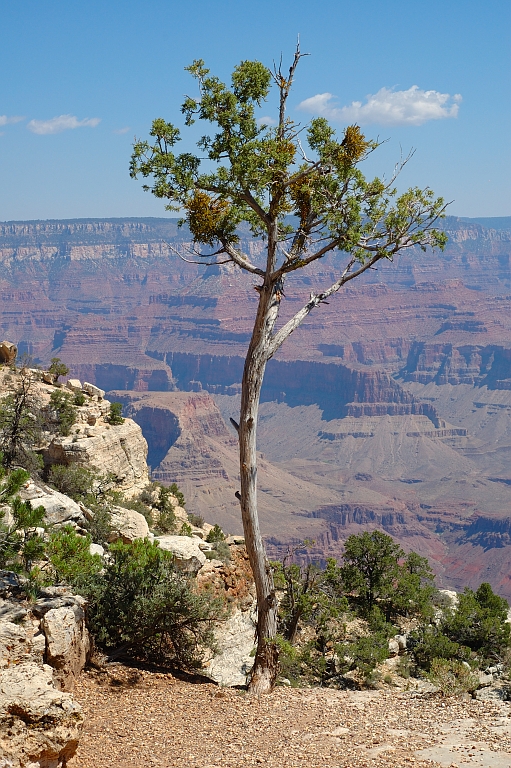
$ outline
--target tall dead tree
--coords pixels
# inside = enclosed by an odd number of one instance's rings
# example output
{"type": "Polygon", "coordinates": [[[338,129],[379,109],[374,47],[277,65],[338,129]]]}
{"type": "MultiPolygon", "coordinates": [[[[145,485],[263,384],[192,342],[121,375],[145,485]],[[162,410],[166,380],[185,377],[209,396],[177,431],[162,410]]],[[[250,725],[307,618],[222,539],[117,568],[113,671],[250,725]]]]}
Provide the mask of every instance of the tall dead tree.
{"type": "Polygon", "coordinates": [[[241,490],[239,494],[246,545],[257,588],[258,615],[256,656],[248,689],[256,693],[271,691],[278,672],[278,653],[275,641],[277,626],[277,606],[272,575],[266,557],[258,521],[256,432],[260,394],[267,362],[310,312],[350,282],[384,259],[392,261],[395,254],[409,248],[444,247],[446,236],[433,227],[445,210],[445,203],[428,189],[413,188],[399,195],[394,187],[396,177],[408,158],[398,164],[389,182],[378,178],[367,182],[359,168],[361,162],[380,145],[366,138],[356,124],[346,127],[340,140],[325,118],[315,118],[304,128],[286,117],[286,105],[301,53],[298,46],[291,66],[285,75],[280,66],[270,70],[258,61],[244,61],[233,70],[230,88],[211,74],[200,59],[187,68],[198,84],[198,97],[186,97],[181,109],[186,127],[199,120],[214,126],[212,135],[204,135],[197,144],[201,155],[188,152],[176,154],[174,147],[181,138],[180,129],[160,118],[153,122],[150,141],[136,141],[130,167],[132,178],[141,175],[152,182],[143,187],[166,202],[167,210],[182,211],[196,244],[209,247],[210,254],[197,251],[198,263],[233,263],[258,278],[259,302],[244,367],[239,425],[241,490]],[[278,326],[279,311],[287,274],[306,267],[329,254],[334,254],[339,264],[337,281],[313,294],[287,323],[278,326]],[[254,237],[264,239],[266,246],[265,266],[256,265],[240,247],[239,224],[246,221],[254,237]],[[272,83],[279,93],[277,126],[259,125],[254,110],[269,98],[272,83]]]}

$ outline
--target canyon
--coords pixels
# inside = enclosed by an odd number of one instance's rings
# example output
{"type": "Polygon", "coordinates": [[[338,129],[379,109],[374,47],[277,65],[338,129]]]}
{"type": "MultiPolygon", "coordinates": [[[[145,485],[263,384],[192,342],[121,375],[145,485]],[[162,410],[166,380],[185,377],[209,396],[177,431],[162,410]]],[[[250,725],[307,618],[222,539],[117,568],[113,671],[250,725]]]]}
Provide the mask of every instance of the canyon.
{"type": "MultiPolygon", "coordinates": [[[[450,239],[444,253],[406,253],[354,283],[314,312],[269,363],[263,391],[258,436],[261,455],[259,476],[261,523],[271,557],[280,556],[307,538],[315,542],[299,556],[315,559],[339,555],[347,535],[376,527],[387,531],[404,546],[430,558],[441,585],[458,588],[488,580],[503,595],[511,599],[511,219],[479,222],[448,217],[443,224],[450,239]]],[[[240,533],[236,434],[228,419],[237,417],[243,363],[257,300],[256,279],[228,266],[207,267],[182,260],[194,260],[189,233],[172,219],[115,219],[0,223],[0,336],[44,364],[54,355],[63,359],[77,378],[95,383],[124,405],[124,412],[139,424],[149,445],[149,462],[156,480],[181,485],[191,510],[235,534],[240,533]]],[[[330,257],[287,281],[281,319],[289,318],[307,299],[310,291],[331,284],[339,257],[330,257]]],[[[241,231],[241,245],[257,262],[264,246],[241,231]]]]}

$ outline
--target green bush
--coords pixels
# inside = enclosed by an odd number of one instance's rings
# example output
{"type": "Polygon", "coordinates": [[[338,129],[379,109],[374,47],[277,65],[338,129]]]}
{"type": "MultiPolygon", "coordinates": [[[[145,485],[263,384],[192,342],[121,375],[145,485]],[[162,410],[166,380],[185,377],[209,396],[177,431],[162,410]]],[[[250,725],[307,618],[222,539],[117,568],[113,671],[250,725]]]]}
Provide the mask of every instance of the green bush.
{"type": "Polygon", "coordinates": [[[495,594],[488,583],[482,583],[476,592],[468,588],[458,596],[458,605],[454,611],[447,611],[442,622],[442,631],[453,640],[469,648],[483,660],[500,659],[510,645],[511,626],[507,621],[507,615],[509,608],[507,601],[495,594]]]}
{"type": "Polygon", "coordinates": [[[86,400],[85,395],[81,392],[79,392],[75,394],[73,402],[75,406],[76,406],[80,407],[84,405],[86,400]]]}
{"type": "Polygon", "coordinates": [[[195,527],[202,528],[205,522],[203,517],[199,514],[192,513],[188,513],[188,520],[191,525],[195,527]]]}
{"type": "Polygon", "coordinates": [[[175,496],[178,502],[178,506],[185,507],[185,500],[184,496],[180,490],[179,489],[176,483],[172,483],[169,488],[170,492],[175,496]]]}
{"type": "Polygon", "coordinates": [[[64,583],[78,588],[85,587],[87,580],[99,572],[102,567],[102,559],[98,554],[90,555],[90,549],[91,539],[90,535],[84,537],[77,534],[71,526],[64,526],[50,534],[47,546],[47,553],[54,579],[58,583],[64,583]]]}
{"type": "Polygon", "coordinates": [[[116,402],[110,403],[109,413],[106,419],[110,425],[119,425],[123,424],[125,420],[122,416],[122,410],[123,406],[122,403],[116,402]]]}
{"type": "Polygon", "coordinates": [[[221,528],[218,524],[215,524],[213,528],[209,531],[206,537],[206,542],[211,543],[224,541],[226,537],[221,528]]]}
{"type": "Polygon", "coordinates": [[[231,561],[231,553],[229,545],[224,541],[219,541],[214,543],[213,550],[217,559],[221,560],[222,562],[227,563],[231,561]]]}
{"type": "Polygon", "coordinates": [[[188,523],[184,522],[183,523],[179,532],[179,535],[191,537],[192,535],[192,529],[191,527],[188,523]]]}
{"type": "Polygon", "coordinates": [[[208,595],[194,593],[188,579],[174,567],[172,554],[145,540],[138,540],[130,544],[116,543],[111,545],[103,573],[90,582],[87,592],[89,624],[98,645],[109,654],[111,658],[122,656],[151,660],[160,664],[173,662],[185,668],[199,668],[203,660],[204,649],[213,647],[212,627],[214,622],[223,616],[222,603],[208,595]]]}
{"type": "Polygon", "coordinates": [[[462,662],[455,660],[448,660],[444,658],[434,658],[431,664],[431,670],[428,676],[431,682],[438,687],[443,696],[459,696],[469,691],[473,691],[478,688],[479,682],[478,677],[472,673],[471,668],[462,662]]]}
{"type": "Polygon", "coordinates": [[[451,640],[438,629],[432,627],[427,628],[411,633],[410,638],[410,645],[412,649],[413,655],[419,667],[429,671],[434,659],[443,659],[448,661],[467,657],[467,649],[462,648],[459,644],[451,640]]]}
{"type": "Polygon", "coordinates": [[[98,473],[89,468],[73,463],[68,466],[55,464],[50,468],[48,476],[48,483],[62,493],[70,497],[76,501],[83,501],[87,495],[92,493],[97,483],[98,473]]]}
{"type": "Polygon", "coordinates": [[[171,489],[160,485],[158,499],[155,506],[159,513],[157,523],[156,525],[157,529],[163,533],[173,533],[176,531],[177,523],[173,504],[171,500],[171,489]]]}
{"type": "Polygon", "coordinates": [[[50,409],[57,424],[59,433],[63,436],[67,436],[71,433],[71,428],[76,421],[77,416],[77,412],[76,408],[73,404],[73,396],[69,393],[59,390],[55,390],[50,397],[50,409]]]}
{"type": "Polygon", "coordinates": [[[66,376],[69,372],[69,368],[57,357],[51,358],[51,360],[48,372],[54,376],[56,383],[60,376],[66,376]]]}

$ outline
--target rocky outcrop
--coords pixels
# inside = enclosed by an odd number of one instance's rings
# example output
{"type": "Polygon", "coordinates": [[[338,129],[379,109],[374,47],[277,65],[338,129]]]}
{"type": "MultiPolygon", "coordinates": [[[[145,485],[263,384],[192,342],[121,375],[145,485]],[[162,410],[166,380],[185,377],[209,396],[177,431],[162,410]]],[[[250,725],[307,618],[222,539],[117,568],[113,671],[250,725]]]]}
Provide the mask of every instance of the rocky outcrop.
{"type": "Polygon", "coordinates": [[[1,572],[0,577],[0,705],[0,765],[10,768],[54,768],[65,766],[76,750],[83,723],[81,708],[71,696],[76,680],[87,660],[91,647],[85,623],[84,600],[63,587],[51,587],[43,590],[40,598],[29,606],[22,598],[16,577],[8,572],[1,572]]]}
{"type": "Polygon", "coordinates": [[[0,363],[12,364],[15,362],[17,355],[17,349],[16,345],[8,341],[4,341],[0,343],[0,363]]]}
{"type": "Polygon", "coordinates": [[[164,535],[155,538],[161,548],[171,552],[174,556],[174,561],[177,567],[182,571],[191,575],[196,575],[206,561],[206,557],[204,553],[200,548],[198,539],[186,536],[164,535]]]}
{"type": "Polygon", "coordinates": [[[52,681],[53,670],[47,664],[40,666],[32,662],[24,662],[0,671],[0,756],[1,764],[7,768],[57,768],[66,765],[76,751],[83,724],[82,708],[73,700],[71,695],[56,689],[52,681]]]}
{"type": "Polygon", "coordinates": [[[61,526],[64,525],[72,525],[76,528],[81,529],[85,527],[88,512],[86,508],[76,502],[66,495],[56,490],[45,485],[41,482],[36,483],[31,480],[20,491],[21,498],[31,502],[32,507],[37,507],[42,506],[45,510],[45,520],[51,525],[61,526]]]}

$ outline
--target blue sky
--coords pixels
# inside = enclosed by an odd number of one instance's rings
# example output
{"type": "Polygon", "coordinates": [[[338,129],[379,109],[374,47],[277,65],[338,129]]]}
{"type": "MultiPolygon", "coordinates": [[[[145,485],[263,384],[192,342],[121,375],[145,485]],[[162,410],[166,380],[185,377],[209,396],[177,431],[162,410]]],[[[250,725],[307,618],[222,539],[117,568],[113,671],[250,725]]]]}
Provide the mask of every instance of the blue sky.
{"type": "MultiPolygon", "coordinates": [[[[390,139],[367,164],[367,174],[390,173],[402,150],[417,149],[414,157],[401,176],[400,186],[428,186],[454,203],[449,212],[463,216],[503,216],[511,214],[510,164],[510,39],[511,3],[507,0],[359,0],[355,3],[341,0],[257,0],[190,0],[181,3],[170,0],[0,0],[0,220],[166,215],[162,203],[141,190],[141,183],[129,179],[128,166],[134,136],[146,137],[155,116],[180,123],[179,107],[184,94],[195,95],[195,85],[183,68],[195,58],[203,58],[214,73],[225,79],[241,59],[258,59],[269,65],[282,54],[289,63],[299,32],[303,50],[312,54],[301,62],[289,104],[291,117],[306,122],[313,113],[328,116],[341,130],[349,122],[360,121],[367,136],[390,139]]],[[[260,115],[275,115],[275,103],[270,101],[260,115]]]]}

